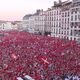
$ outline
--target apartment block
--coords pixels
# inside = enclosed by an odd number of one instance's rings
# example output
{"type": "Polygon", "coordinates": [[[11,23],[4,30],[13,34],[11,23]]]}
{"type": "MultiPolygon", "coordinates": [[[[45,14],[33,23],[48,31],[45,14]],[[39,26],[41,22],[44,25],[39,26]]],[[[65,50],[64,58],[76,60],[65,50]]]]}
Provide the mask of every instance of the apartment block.
{"type": "Polygon", "coordinates": [[[73,40],[80,41],[80,0],[75,0],[69,1],[69,0],[62,2],[64,1],[59,0],[58,2],[54,1],[53,7],[52,5],[50,9],[49,7],[46,11],[41,10],[37,10],[36,13],[31,15],[28,19],[22,21],[26,23],[26,26],[33,28],[34,28],[34,31],[37,31],[41,33],[42,34],[48,33],[49,34],[53,37],[58,37],[62,39],[63,39],[73,40]],[[33,20],[30,19],[33,18],[33,20]]]}

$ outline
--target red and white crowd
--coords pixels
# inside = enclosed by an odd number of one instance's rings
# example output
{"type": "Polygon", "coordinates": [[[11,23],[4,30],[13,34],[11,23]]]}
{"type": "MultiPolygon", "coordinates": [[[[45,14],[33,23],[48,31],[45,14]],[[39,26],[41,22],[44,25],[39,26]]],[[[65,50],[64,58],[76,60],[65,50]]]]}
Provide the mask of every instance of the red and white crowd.
{"type": "Polygon", "coordinates": [[[33,79],[38,80],[80,80],[80,45],[73,41],[62,40],[58,38],[43,36],[35,35],[24,32],[12,31],[8,32],[0,32],[0,34],[4,34],[4,36],[0,36],[0,80],[17,80],[17,77],[21,77],[22,78],[26,75],[28,75],[32,77],[33,79]]]}

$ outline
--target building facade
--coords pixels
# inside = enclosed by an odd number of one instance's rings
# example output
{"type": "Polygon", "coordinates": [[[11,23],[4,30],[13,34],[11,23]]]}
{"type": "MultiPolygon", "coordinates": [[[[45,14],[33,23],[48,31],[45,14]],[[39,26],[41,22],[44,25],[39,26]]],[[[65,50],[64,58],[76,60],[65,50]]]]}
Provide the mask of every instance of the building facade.
{"type": "Polygon", "coordinates": [[[76,40],[80,41],[80,0],[73,0],[72,7],[71,5],[70,12],[70,32],[71,30],[70,35],[71,40],[76,40]]]}
{"type": "Polygon", "coordinates": [[[60,3],[56,4],[54,2],[54,6],[52,6],[53,16],[53,27],[51,29],[51,36],[56,37],[60,37],[61,36],[60,31],[61,33],[61,7],[60,9],[61,5],[60,3]]]}
{"type": "Polygon", "coordinates": [[[12,23],[8,21],[0,21],[0,31],[7,31],[12,30],[12,23]]]}
{"type": "Polygon", "coordinates": [[[52,30],[51,35],[51,36],[55,37],[59,37],[63,39],[67,39],[72,40],[80,41],[80,0],[73,0],[71,3],[69,0],[64,2],[62,2],[59,0],[59,3],[56,2],[53,7],[55,7],[52,9],[56,12],[54,12],[55,14],[53,19],[54,19],[53,23],[54,21],[53,28],[50,30],[52,30]],[[59,11],[59,15],[58,13],[59,11]]]}
{"type": "Polygon", "coordinates": [[[46,13],[47,12],[43,11],[43,9],[41,10],[40,11],[37,17],[36,22],[37,22],[36,26],[37,30],[39,33],[40,34],[42,34],[43,35],[45,31],[45,25],[46,17],[46,13]]]}
{"type": "Polygon", "coordinates": [[[74,0],[70,1],[68,0],[63,2],[60,0],[58,2],[54,1],[54,7],[53,5],[50,9],[49,7],[46,11],[40,10],[36,10],[38,11],[27,19],[25,21],[26,25],[32,28],[34,28],[34,30],[40,32],[42,34],[48,33],[49,34],[53,37],[58,37],[64,39],[73,40],[80,41],[80,0],[74,0]]]}
{"type": "Polygon", "coordinates": [[[44,30],[45,24],[45,19],[46,15],[45,17],[45,11],[42,10],[44,9],[40,10],[37,10],[36,13],[35,13],[30,16],[27,15],[25,19],[23,19],[23,27],[26,29],[32,29],[32,31],[35,31],[31,33],[37,33],[44,34],[44,32],[45,28],[44,30]]]}

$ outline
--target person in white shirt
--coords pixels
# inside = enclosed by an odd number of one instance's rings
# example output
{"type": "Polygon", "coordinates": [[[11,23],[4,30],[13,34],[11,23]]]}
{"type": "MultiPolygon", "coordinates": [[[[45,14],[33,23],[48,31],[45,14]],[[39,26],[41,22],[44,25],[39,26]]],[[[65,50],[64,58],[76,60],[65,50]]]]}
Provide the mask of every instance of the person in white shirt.
{"type": "Polygon", "coordinates": [[[80,80],[78,76],[73,76],[73,80],[80,80]]]}

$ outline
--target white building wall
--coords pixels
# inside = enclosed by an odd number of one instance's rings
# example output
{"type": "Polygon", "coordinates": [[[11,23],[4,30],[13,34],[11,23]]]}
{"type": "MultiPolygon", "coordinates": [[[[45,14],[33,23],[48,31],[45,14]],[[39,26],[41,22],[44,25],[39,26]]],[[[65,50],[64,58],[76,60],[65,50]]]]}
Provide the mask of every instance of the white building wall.
{"type": "Polygon", "coordinates": [[[71,40],[80,40],[80,0],[73,0],[72,2],[68,2],[70,1],[68,0],[64,2],[62,2],[59,0],[59,3],[56,2],[54,6],[53,6],[47,10],[46,11],[40,10],[39,9],[38,14],[33,14],[33,16],[31,16],[28,20],[27,18],[26,24],[23,25],[26,25],[27,27],[34,28],[35,31],[42,32],[51,32],[51,36],[56,37],[65,38],[71,40]]]}
{"type": "Polygon", "coordinates": [[[70,38],[73,40],[75,40],[80,41],[80,5],[77,6],[77,3],[76,6],[74,4],[70,9],[70,22],[71,28],[70,26],[71,34],[70,38]]]}
{"type": "Polygon", "coordinates": [[[51,27],[53,26],[52,21],[52,10],[50,9],[49,8],[46,12],[45,25],[45,31],[47,32],[51,32],[51,27]]]}
{"type": "Polygon", "coordinates": [[[68,10],[64,10],[66,11],[61,11],[61,38],[69,39],[69,38],[70,32],[69,34],[70,30],[70,11],[68,10]]]}
{"type": "Polygon", "coordinates": [[[23,20],[22,25],[23,23],[23,28],[27,28],[29,25],[29,19],[25,20],[23,20]]]}
{"type": "Polygon", "coordinates": [[[2,26],[2,30],[12,30],[12,26],[11,22],[6,22],[2,23],[1,28],[2,26]]]}
{"type": "Polygon", "coordinates": [[[61,30],[60,32],[61,28],[61,9],[58,7],[53,7],[53,11],[52,9],[53,13],[53,24],[52,22],[53,26],[51,30],[52,30],[51,33],[52,31],[51,36],[56,37],[60,37],[60,34],[61,30]]]}
{"type": "Polygon", "coordinates": [[[42,10],[39,15],[39,21],[38,25],[39,27],[39,31],[42,33],[40,34],[44,34],[45,30],[45,24],[46,12],[42,10]]]}
{"type": "Polygon", "coordinates": [[[53,14],[54,12],[53,19],[53,27],[51,36],[55,37],[64,38],[62,39],[66,38],[64,39],[70,39],[70,9],[71,3],[67,2],[62,2],[61,6],[60,3],[58,7],[58,5],[54,6],[53,7],[53,14]],[[70,4],[67,4],[68,3],[70,4]]]}

